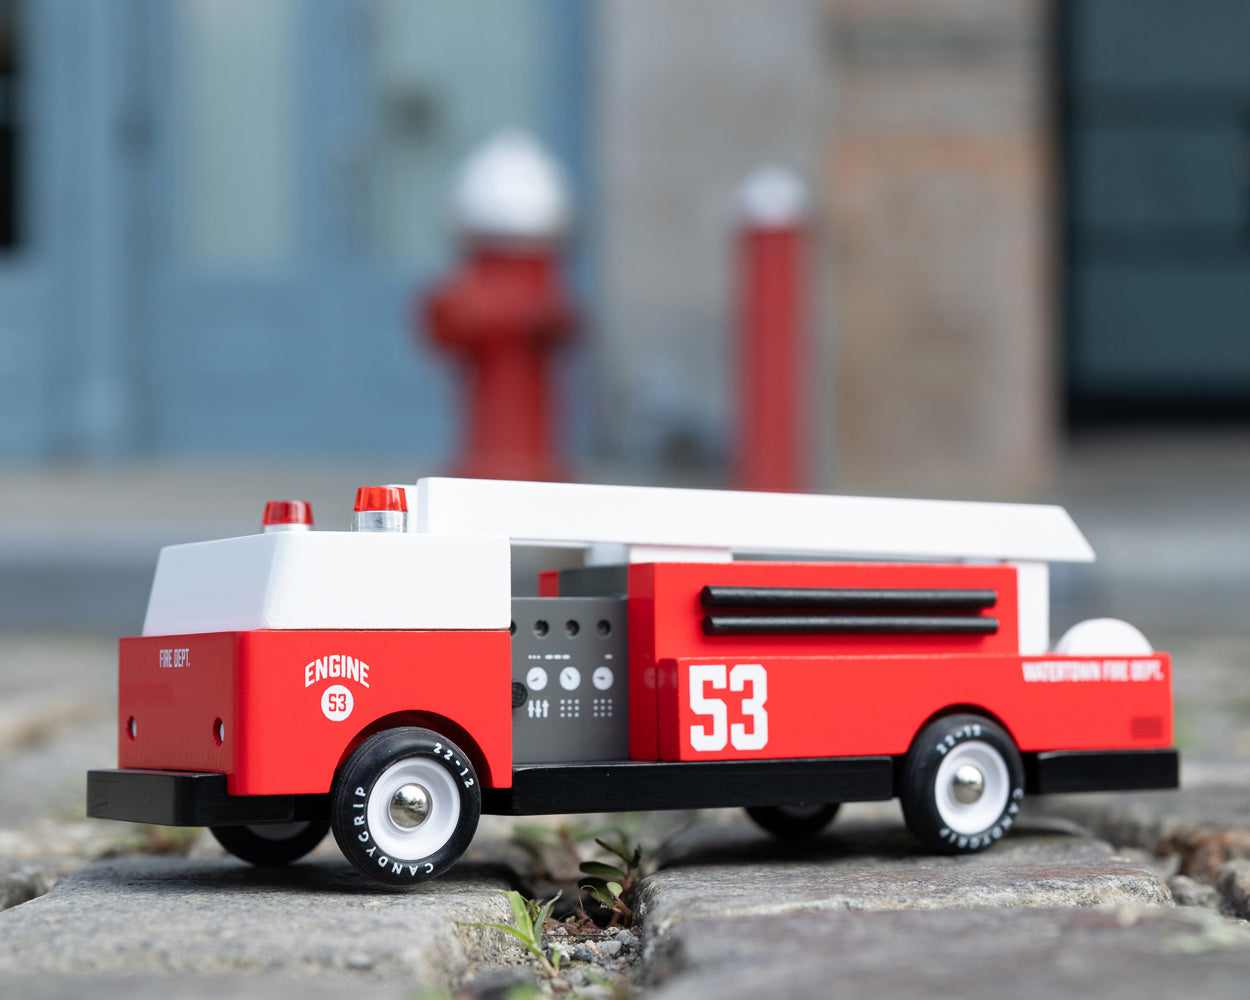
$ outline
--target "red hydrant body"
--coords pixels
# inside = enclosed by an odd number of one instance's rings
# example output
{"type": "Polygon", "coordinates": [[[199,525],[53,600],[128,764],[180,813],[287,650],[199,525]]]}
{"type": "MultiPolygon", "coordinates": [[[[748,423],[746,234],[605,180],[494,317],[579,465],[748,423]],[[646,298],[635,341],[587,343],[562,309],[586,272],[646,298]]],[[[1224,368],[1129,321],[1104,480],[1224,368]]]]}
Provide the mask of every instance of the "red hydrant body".
{"type": "Polygon", "coordinates": [[[782,170],[763,170],[744,185],[744,223],[738,238],[738,291],[739,437],[734,480],[737,489],[794,492],[808,488],[806,423],[805,344],[804,276],[806,232],[802,210],[803,192],[798,180],[782,170]]]}
{"type": "Polygon", "coordinates": [[[573,335],[574,311],[562,290],[554,247],[473,246],[461,270],[431,292],[424,302],[423,319],[433,341],[460,358],[466,374],[465,394],[467,437],[454,475],[475,478],[554,480],[567,478],[556,454],[553,427],[553,353],[573,335]]]}

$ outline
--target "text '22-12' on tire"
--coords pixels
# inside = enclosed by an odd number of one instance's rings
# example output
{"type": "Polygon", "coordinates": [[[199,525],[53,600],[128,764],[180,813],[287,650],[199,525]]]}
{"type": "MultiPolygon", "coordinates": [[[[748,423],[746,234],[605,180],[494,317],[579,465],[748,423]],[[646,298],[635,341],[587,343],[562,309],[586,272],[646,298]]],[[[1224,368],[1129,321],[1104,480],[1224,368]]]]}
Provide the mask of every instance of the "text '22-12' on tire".
{"type": "Polygon", "coordinates": [[[1008,734],[998,724],[977,715],[957,714],[939,719],[922,730],[910,749],[905,763],[901,797],[905,820],[911,832],[930,849],[944,853],[970,853],[984,849],[996,842],[1014,825],[1023,795],[1023,769],[1020,756],[1008,734]]]}
{"type": "Polygon", "coordinates": [[[340,849],[356,868],[373,878],[392,885],[409,886],[438,876],[455,862],[471,842],[480,816],[481,796],[476,774],[468,757],[456,745],[436,733],[421,728],[403,727],[376,734],[357,747],[336,779],[332,797],[332,827],[340,849]]]}

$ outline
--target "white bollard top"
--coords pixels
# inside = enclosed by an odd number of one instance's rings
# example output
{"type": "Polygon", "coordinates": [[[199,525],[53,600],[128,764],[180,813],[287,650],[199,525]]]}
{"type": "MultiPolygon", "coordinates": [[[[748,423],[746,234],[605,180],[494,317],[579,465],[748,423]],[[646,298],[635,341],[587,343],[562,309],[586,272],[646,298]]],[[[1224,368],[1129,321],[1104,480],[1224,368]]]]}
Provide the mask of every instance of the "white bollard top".
{"type": "Polygon", "coordinates": [[[461,171],[454,196],[453,208],[456,225],[471,240],[532,241],[549,242],[563,238],[571,222],[571,208],[567,182],[560,166],[531,134],[517,128],[500,132],[471,154],[461,171]]]}
{"type": "Polygon", "coordinates": [[[748,225],[761,228],[783,228],[796,225],[805,219],[808,203],[807,188],[797,175],[788,169],[776,166],[766,166],[753,171],[739,188],[739,205],[742,218],[748,225]]]}

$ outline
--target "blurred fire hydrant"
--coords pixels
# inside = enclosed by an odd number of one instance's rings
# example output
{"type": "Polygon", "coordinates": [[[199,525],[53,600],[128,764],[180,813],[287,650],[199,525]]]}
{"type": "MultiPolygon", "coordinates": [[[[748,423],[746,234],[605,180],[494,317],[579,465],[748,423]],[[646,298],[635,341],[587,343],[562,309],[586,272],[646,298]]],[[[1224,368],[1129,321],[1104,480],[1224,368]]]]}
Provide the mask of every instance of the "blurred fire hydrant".
{"type": "Polygon", "coordinates": [[[417,307],[417,334],[424,324],[433,342],[460,358],[466,372],[467,438],[454,475],[478,478],[554,480],[566,478],[553,444],[553,354],[557,347],[573,338],[574,310],[560,283],[558,253],[569,224],[569,198],[559,167],[533,138],[519,131],[502,132],[471,156],[461,173],[455,197],[456,220],[467,250],[460,269],[431,291],[417,307]]]}
{"type": "Polygon", "coordinates": [[[785,169],[770,167],[752,172],[740,189],[741,227],[738,239],[738,298],[739,436],[734,478],[738,489],[789,492],[808,489],[806,425],[807,419],[806,367],[808,360],[805,307],[806,208],[807,192],[799,178],[785,169]]]}

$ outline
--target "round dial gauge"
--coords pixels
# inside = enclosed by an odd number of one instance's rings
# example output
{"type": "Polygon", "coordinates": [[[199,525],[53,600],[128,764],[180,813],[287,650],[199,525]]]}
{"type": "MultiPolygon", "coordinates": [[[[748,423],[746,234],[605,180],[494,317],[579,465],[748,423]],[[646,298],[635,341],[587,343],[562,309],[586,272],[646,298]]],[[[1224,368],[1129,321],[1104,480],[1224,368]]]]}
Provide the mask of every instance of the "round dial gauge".
{"type": "Polygon", "coordinates": [[[545,669],[538,666],[534,666],[529,669],[526,675],[526,683],[529,688],[534,691],[540,691],[544,689],[548,682],[548,676],[545,669]]]}
{"type": "Polygon", "coordinates": [[[592,675],[592,682],[598,690],[605,690],[612,686],[614,676],[610,667],[604,665],[596,668],[592,675]]]}
{"type": "Polygon", "coordinates": [[[565,666],[561,671],[559,677],[560,683],[563,688],[570,691],[578,687],[581,679],[580,672],[575,666],[565,666]]]}

